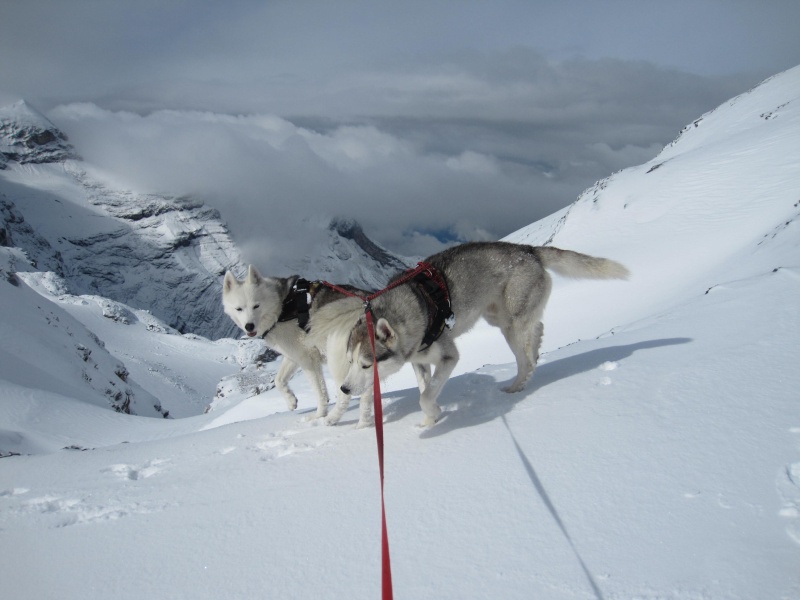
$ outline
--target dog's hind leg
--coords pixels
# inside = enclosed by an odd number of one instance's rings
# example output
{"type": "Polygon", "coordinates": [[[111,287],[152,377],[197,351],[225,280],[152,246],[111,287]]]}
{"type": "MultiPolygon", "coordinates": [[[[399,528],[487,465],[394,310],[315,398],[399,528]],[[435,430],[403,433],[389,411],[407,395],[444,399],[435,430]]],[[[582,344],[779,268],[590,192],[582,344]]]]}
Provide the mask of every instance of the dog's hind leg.
{"type": "Polygon", "coordinates": [[[543,332],[543,325],[542,321],[537,321],[532,327],[524,327],[519,329],[512,327],[502,328],[503,333],[515,357],[518,370],[516,378],[509,386],[502,388],[506,393],[515,393],[522,390],[533,375],[538,361],[543,332]]]}
{"type": "Polygon", "coordinates": [[[285,397],[289,410],[295,410],[298,402],[297,398],[288,385],[289,380],[299,368],[299,365],[284,355],[276,375],[275,384],[278,389],[285,397]]]}
{"type": "Polygon", "coordinates": [[[534,273],[525,272],[510,280],[505,290],[505,302],[498,316],[497,322],[515,357],[518,370],[516,378],[503,391],[513,393],[521,391],[532,376],[536,366],[543,333],[542,315],[552,287],[551,279],[542,269],[538,276],[534,273]]]}

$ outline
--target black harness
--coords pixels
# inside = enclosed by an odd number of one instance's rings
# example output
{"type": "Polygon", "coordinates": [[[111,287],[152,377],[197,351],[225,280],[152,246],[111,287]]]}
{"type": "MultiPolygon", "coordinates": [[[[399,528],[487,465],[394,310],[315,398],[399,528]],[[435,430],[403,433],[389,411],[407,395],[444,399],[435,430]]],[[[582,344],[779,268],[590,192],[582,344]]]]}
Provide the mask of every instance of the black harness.
{"type": "Polygon", "coordinates": [[[318,281],[311,282],[302,278],[298,278],[293,286],[291,291],[283,303],[283,309],[278,319],[278,322],[284,322],[297,319],[299,327],[305,330],[308,324],[310,308],[313,298],[322,283],[318,281]]]}
{"type": "MultiPolygon", "coordinates": [[[[428,309],[428,326],[422,341],[421,351],[429,348],[442,334],[445,328],[452,329],[455,322],[455,317],[452,311],[447,285],[439,270],[427,263],[419,263],[418,268],[409,271],[410,278],[418,287],[428,309]]],[[[311,305],[316,294],[323,284],[336,290],[336,287],[323,281],[309,281],[299,277],[283,302],[282,310],[275,324],[266,331],[262,337],[266,337],[278,323],[296,320],[299,327],[307,331],[311,305]]]]}
{"type": "Polygon", "coordinates": [[[413,277],[413,281],[417,284],[428,307],[428,327],[422,341],[421,351],[429,348],[442,334],[445,328],[452,329],[455,322],[455,316],[452,311],[447,285],[440,271],[431,265],[420,263],[420,267],[424,267],[418,274],[413,277]]]}
{"type": "Polygon", "coordinates": [[[314,296],[318,290],[322,283],[318,281],[311,282],[299,277],[293,285],[291,290],[284,300],[282,306],[282,310],[276,322],[270,328],[266,330],[262,337],[265,338],[274,328],[279,323],[293,320],[297,320],[298,326],[307,331],[310,307],[314,296]]]}

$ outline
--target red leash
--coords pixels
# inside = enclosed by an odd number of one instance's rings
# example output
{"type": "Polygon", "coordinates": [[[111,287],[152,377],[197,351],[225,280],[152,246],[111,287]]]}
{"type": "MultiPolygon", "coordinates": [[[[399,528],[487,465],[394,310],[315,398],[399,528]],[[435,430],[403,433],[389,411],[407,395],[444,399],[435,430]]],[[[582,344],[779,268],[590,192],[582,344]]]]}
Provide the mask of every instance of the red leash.
{"type": "MultiPolygon", "coordinates": [[[[384,494],[384,454],[383,417],[379,375],[377,361],[373,361],[374,387],[373,405],[380,475],[382,519],[382,600],[393,600],[393,592],[390,557],[384,494]]],[[[432,268],[429,264],[420,262],[416,268],[410,270],[403,276],[385,288],[365,297],[355,294],[327,281],[322,284],[346,296],[358,298],[364,301],[366,321],[373,357],[375,356],[375,338],[373,318],[370,301],[384,293],[408,281],[420,273],[432,268]]]]}
{"type": "MultiPolygon", "coordinates": [[[[380,388],[380,379],[378,373],[377,360],[373,364],[374,378],[374,393],[373,398],[375,426],[377,443],[381,490],[382,520],[382,596],[383,600],[393,600],[393,592],[391,568],[384,495],[384,458],[382,402],[380,388]]],[[[375,357],[374,327],[372,311],[367,304],[366,319],[373,355],[375,357]]]]}

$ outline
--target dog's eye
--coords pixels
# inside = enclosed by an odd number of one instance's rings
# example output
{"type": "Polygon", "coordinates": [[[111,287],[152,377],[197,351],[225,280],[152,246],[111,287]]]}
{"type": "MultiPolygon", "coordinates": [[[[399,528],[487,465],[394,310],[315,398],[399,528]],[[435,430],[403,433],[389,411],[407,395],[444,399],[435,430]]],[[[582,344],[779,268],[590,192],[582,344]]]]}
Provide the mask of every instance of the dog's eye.
{"type": "Polygon", "coordinates": [[[242,312],[243,309],[241,307],[237,307],[236,310],[238,312],[242,312]]]}
{"type": "Polygon", "coordinates": [[[365,365],[362,364],[362,369],[366,370],[372,368],[373,366],[373,364],[369,364],[365,365]]]}
{"type": "Polygon", "coordinates": [[[253,306],[253,308],[254,310],[259,308],[260,306],[260,304],[257,304],[253,306]]]}

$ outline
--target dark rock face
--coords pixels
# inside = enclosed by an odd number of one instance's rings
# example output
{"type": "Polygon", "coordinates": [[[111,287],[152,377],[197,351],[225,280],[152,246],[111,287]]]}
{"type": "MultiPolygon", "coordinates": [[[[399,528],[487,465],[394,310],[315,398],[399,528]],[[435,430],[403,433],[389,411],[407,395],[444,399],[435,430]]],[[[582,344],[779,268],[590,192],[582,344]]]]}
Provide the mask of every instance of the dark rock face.
{"type": "Polygon", "coordinates": [[[13,202],[9,201],[5,194],[0,193],[0,247],[19,247],[24,249],[27,260],[32,266],[41,270],[52,271],[60,276],[64,276],[64,264],[60,253],[55,250],[45,238],[38,234],[25,220],[23,216],[17,209],[13,202]]]}

